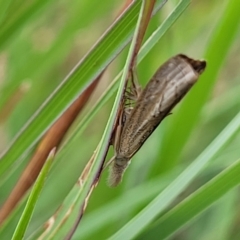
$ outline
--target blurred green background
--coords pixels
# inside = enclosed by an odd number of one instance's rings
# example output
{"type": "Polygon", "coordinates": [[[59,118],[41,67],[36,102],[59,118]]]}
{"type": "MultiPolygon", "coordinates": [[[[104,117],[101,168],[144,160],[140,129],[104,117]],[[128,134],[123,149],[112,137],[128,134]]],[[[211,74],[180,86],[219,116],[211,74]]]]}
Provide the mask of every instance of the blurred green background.
{"type": "MultiPolygon", "coordinates": [[[[207,71],[200,80],[193,92],[204,95],[206,100],[189,95],[158,128],[134,157],[129,168],[125,173],[123,181],[119,187],[112,189],[106,185],[107,171],[103,173],[99,184],[92,194],[86,211],[74,239],[106,239],[123,226],[139,212],[165,187],[170,183],[200,154],[237,114],[240,108],[240,70],[240,49],[239,40],[240,32],[239,23],[235,21],[231,9],[237,10],[237,1],[194,0],[175,23],[159,41],[141,63],[138,68],[139,81],[144,86],[154,72],[165,60],[178,53],[183,53],[195,58],[205,58],[208,62],[207,71]],[[101,226],[101,220],[106,212],[111,213],[108,220],[102,220],[106,223],[101,226]],[[114,212],[122,201],[126,208],[122,207],[121,213],[114,212]],[[136,199],[145,197],[141,202],[133,203],[136,199]],[[213,82],[207,89],[203,86],[209,82],[213,82]],[[145,191],[150,181],[152,189],[145,191]],[[195,115],[195,106],[200,110],[195,115]],[[234,26],[228,25],[231,21],[235,22],[234,26]],[[138,195],[133,191],[139,188],[138,195]],[[191,129],[187,133],[184,129],[191,129]]],[[[111,24],[123,7],[123,1],[89,1],[67,0],[55,1],[48,0],[37,1],[1,0],[0,21],[1,26],[0,41],[0,150],[4,151],[20,130],[46,99],[56,88],[111,24]]],[[[103,133],[114,99],[113,95],[110,100],[100,109],[84,131],[71,144],[67,151],[61,152],[57,156],[46,184],[39,200],[31,223],[28,230],[28,236],[53,214],[72,188],[95,149],[103,133]]],[[[173,235],[170,239],[239,239],[239,190],[235,188],[173,235]]],[[[170,206],[166,212],[238,159],[240,154],[239,144],[240,136],[236,130],[235,138],[214,157],[211,162],[170,206]]],[[[70,129],[69,134],[75,131],[77,125],[106,89],[119,71],[123,68],[127,53],[126,48],[106,71],[98,87],[85,109],[70,129]]],[[[33,148],[24,158],[7,180],[0,185],[0,203],[2,204],[13,187],[35,148],[33,148]]],[[[148,28],[146,39],[167,17],[179,1],[171,0],[152,19],[148,28]]],[[[15,226],[14,220],[1,234],[1,239],[9,239],[15,226]]],[[[108,158],[114,153],[111,148],[108,158]]]]}

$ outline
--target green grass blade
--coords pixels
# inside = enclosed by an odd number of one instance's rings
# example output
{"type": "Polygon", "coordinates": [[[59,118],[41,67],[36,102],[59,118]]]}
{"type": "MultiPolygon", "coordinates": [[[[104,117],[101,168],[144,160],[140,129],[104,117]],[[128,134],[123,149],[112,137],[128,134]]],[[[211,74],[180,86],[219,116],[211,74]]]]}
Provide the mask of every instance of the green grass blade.
{"type": "Polygon", "coordinates": [[[40,173],[34,185],[30,195],[27,202],[26,206],[19,221],[12,238],[14,240],[23,239],[25,233],[28,225],[30,221],[32,215],[39,196],[42,189],[44,185],[44,183],[50,168],[54,157],[55,151],[56,150],[54,150],[50,152],[49,156],[40,173]]]}
{"type": "Polygon", "coordinates": [[[183,226],[189,221],[195,217],[218,200],[225,194],[232,189],[240,184],[240,177],[239,179],[240,171],[240,160],[239,160],[219,174],[214,178],[210,181],[204,185],[198,190],[192,194],[182,202],[175,207],[166,214],[161,217],[154,225],[154,226],[139,237],[139,239],[148,239],[157,240],[164,239],[168,237],[173,234],[176,230],[183,226]]]}
{"type": "MultiPolygon", "coordinates": [[[[202,116],[204,116],[204,120],[205,122],[209,121],[213,121],[226,114],[232,109],[236,107],[240,106],[240,97],[239,99],[240,86],[236,86],[220,96],[218,96],[208,104],[205,106],[202,112],[202,116]]],[[[239,81],[240,81],[240,79],[236,80],[239,81]]]]}
{"type": "Polygon", "coordinates": [[[78,239],[80,238],[85,239],[89,239],[94,233],[99,231],[102,228],[114,222],[117,222],[121,217],[123,212],[130,212],[142,206],[146,202],[151,199],[164,189],[169,183],[171,178],[176,175],[176,171],[167,176],[162,176],[148,182],[122,193],[118,198],[112,201],[90,213],[85,216],[81,225],[77,230],[74,236],[74,239],[78,239]]]}
{"type": "MultiPolygon", "coordinates": [[[[210,218],[206,227],[203,231],[202,238],[202,239],[209,240],[216,239],[223,240],[230,239],[230,235],[235,214],[235,209],[234,204],[237,200],[238,196],[237,193],[237,189],[233,189],[235,190],[229,192],[226,194],[215,203],[214,204],[209,210],[209,212],[214,211],[214,214],[211,214],[210,218]]],[[[195,217],[193,220],[193,225],[197,225],[199,221],[194,221],[195,217]]],[[[208,211],[205,211],[206,214],[208,214],[208,211]]]]}
{"type": "Polygon", "coordinates": [[[139,62],[143,59],[154,46],[176,21],[186,9],[189,5],[191,1],[192,0],[181,0],[176,6],[173,10],[164,21],[154,32],[148,39],[144,44],[138,56],[139,62]]]}
{"type": "Polygon", "coordinates": [[[154,218],[173,202],[173,201],[190,183],[197,175],[206,165],[235,135],[240,128],[240,114],[238,114],[227,126],[210,145],[206,148],[192,164],[178,177],[160,194],[144,209],[138,214],[134,218],[115,234],[108,239],[114,240],[123,239],[131,239],[135,237],[146,227],[152,222],[154,218]]]}
{"type": "MultiPolygon", "coordinates": [[[[161,176],[133,189],[129,190],[121,195],[116,199],[85,215],[82,221],[80,226],[77,230],[72,239],[89,239],[89,237],[103,227],[108,225],[115,221],[117,222],[121,216],[123,211],[127,212],[137,208],[155,196],[163,189],[169,184],[171,177],[176,175],[176,172],[168,176],[161,176]],[[144,191],[144,195],[140,194],[144,191]],[[140,196],[136,199],[135,196],[140,196]]],[[[68,213],[71,206],[74,206],[79,194],[79,186],[75,185],[69,194],[66,198],[61,206],[61,208],[56,217],[53,227],[49,233],[45,235],[46,240],[50,236],[54,235],[58,228],[61,228],[61,222],[64,221],[64,216],[68,213]]],[[[37,237],[30,237],[28,239],[34,239],[37,237]]]]}
{"type": "Polygon", "coordinates": [[[50,229],[45,229],[45,232],[42,232],[41,237],[47,240],[48,239],[61,239],[66,235],[69,230],[74,224],[75,220],[77,217],[79,211],[79,207],[78,200],[80,196],[81,192],[81,186],[78,182],[73,188],[64,201],[61,205],[56,215],[51,218],[54,219],[54,225],[52,225],[50,229]]]}
{"type": "MultiPolygon", "coordinates": [[[[205,58],[207,61],[207,69],[194,88],[190,92],[179,108],[179,113],[174,118],[173,123],[165,134],[163,144],[159,153],[159,167],[155,167],[155,169],[160,169],[160,171],[164,172],[174,166],[180,155],[182,150],[199,118],[202,109],[210,94],[217,79],[218,74],[226,58],[238,29],[240,22],[239,14],[237,10],[239,4],[238,0],[227,1],[227,5],[225,11],[220,20],[213,33],[205,54],[205,58]]],[[[155,175],[156,171],[154,171],[155,175]]]]}

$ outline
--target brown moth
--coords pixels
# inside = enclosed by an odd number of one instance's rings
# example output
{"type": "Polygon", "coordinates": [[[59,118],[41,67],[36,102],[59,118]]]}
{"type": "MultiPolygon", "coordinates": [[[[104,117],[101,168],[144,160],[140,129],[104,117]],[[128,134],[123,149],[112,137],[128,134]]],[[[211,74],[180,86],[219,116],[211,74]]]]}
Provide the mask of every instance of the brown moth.
{"type": "Polygon", "coordinates": [[[161,122],[170,112],[174,107],[186,94],[196,82],[200,75],[204,70],[206,66],[206,61],[194,60],[182,54],[180,54],[173,57],[163,64],[156,72],[146,86],[143,91],[138,94],[135,105],[127,115],[126,113],[124,120],[121,119],[122,123],[115,140],[114,146],[115,154],[110,165],[109,184],[111,186],[116,186],[120,183],[125,170],[129,164],[131,159],[161,122]]]}

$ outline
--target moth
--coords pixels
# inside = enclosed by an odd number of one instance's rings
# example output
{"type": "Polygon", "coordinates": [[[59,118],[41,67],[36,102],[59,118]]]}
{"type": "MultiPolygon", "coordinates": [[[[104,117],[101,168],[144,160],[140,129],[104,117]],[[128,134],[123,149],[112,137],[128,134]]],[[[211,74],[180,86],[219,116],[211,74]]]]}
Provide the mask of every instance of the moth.
{"type": "Polygon", "coordinates": [[[206,66],[206,62],[204,61],[191,59],[182,53],[171,58],[159,68],[143,90],[139,89],[133,84],[129,94],[131,99],[136,99],[135,104],[133,108],[126,106],[119,120],[119,125],[113,146],[115,151],[115,154],[112,160],[109,168],[110,170],[108,182],[110,186],[117,186],[121,181],[124,173],[129,164],[132,157],[140,148],[161,122],[170,112],[174,107],[187,93],[197,81],[200,75],[204,70],[206,66]]]}

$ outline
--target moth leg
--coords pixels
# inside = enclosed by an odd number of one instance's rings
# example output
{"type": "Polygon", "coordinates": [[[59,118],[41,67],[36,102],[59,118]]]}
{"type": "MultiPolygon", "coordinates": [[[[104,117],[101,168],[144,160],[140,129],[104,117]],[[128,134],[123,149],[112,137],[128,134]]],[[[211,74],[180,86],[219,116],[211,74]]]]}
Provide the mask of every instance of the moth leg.
{"type": "MultiPolygon", "coordinates": [[[[118,145],[121,129],[119,128],[121,128],[121,124],[119,124],[120,119],[122,118],[122,114],[120,114],[119,118],[117,120],[114,128],[112,134],[109,145],[112,145],[114,149],[114,152],[116,153],[118,145]]],[[[108,162],[104,164],[103,169],[104,170],[109,167],[109,166],[115,159],[115,154],[114,155],[108,162]]],[[[121,111],[122,113],[122,110],[121,111]]]]}
{"type": "MultiPolygon", "coordinates": [[[[122,129],[127,119],[133,108],[134,107],[124,107],[124,109],[122,109],[119,117],[117,121],[117,123],[112,135],[111,139],[110,144],[113,145],[113,146],[115,153],[118,151],[119,141],[122,129]]],[[[115,157],[114,155],[105,165],[104,168],[105,169],[114,161],[115,157]]]]}
{"type": "Polygon", "coordinates": [[[133,89],[131,87],[130,85],[129,90],[126,90],[124,94],[125,104],[127,100],[132,101],[136,101],[137,100],[137,96],[133,89]]]}
{"type": "Polygon", "coordinates": [[[117,125],[115,134],[114,138],[113,145],[115,152],[118,150],[119,141],[121,133],[121,131],[123,126],[122,122],[123,124],[123,111],[122,111],[120,116],[119,118],[118,125],[117,125]]]}
{"type": "MultiPolygon", "coordinates": [[[[141,91],[142,91],[141,87],[138,83],[135,69],[130,72],[131,77],[130,78],[131,84],[129,88],[129,90],[126,90],[123,97],[123,101],[118,118],[115,125],[110,142],[110,145],[114,145],[113,146],[115,153],[118,151],[119,141],[122,129],[125,123],[133,108],[133,104],[132,101],[136,101],[140,95],[141,91]]],[[[109,166],[111,162],[116,158],[114,157],[105,165],[104,169],[108,166],[109,166]]]]}
{"type": "Polygon", "coordinates": [[[124,106],[124,107],[121,111],[116,128],[113,140],[113,145],[115,150],[118,150],[118,146],[121,133],[123,127],[125,123],[133,108],[134,107],[130,107],[124,106]]]}
{"type": "MultiPolygon", "coordinates": [[[[124,107],[122,106],[120,110],[119,116],[117,120],[113,131],[112,134],[110,142],[110,145],[113,145],[114,150],[115,154],[118,150],[119,141],[124,121],[124,107]]],[[[104,170],[114,161],[115,157],[115,155],[104,165],[103,170],[104,170]]]]}
{"type": "Polygon", "coordinates": [[[120,109],[118,113],[118,117],[116,118],[113,130],[111,136],[110,145],[113,145],[114,149],[116,145],[116,139],[119,134],[119,130],[120,132],[119,128],[121,127],[123,120],[123,112],[125,107],[123,103],[122,103],[120,107],[120,109]]]}
{"type": "Polygon", "coordinates": [[[103,171],[108,168],[115,159],[115,156],[114,156],[104,165],[103,170],[103,171]]]}

